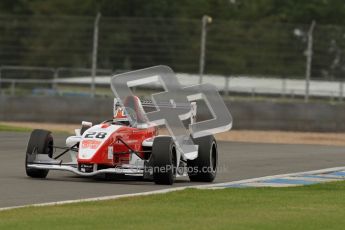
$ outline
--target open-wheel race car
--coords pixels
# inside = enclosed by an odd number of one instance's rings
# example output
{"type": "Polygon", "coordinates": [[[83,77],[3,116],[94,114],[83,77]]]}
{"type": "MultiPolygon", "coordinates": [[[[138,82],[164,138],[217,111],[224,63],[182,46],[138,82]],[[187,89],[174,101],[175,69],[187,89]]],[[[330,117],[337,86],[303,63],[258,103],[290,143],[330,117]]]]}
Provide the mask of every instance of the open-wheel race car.
{"type": "MultiPolygon", "coordinates": [[[[52,133],[46,130],[37,129],[32,132],[28,144],[25,162],[26,174],[33,178],[46,178],[49,170],[57,170],[68,171],[81,176],[88,176],[116,174],[139,176],[146,180],[151,180],[158,184],[173,184],[176,177],[188,175],[191,181],[211,182],[216,178],[218,157],[217,144],[215,138],[211,135],[193,139],[194,144],[198,146],[197,158],[191,159],[177,148],[174,138],[168,135],[160,135],[157,127],[139,116],[144,112],[143,107],[150,106],[150,102],[142,102],[137,96],[129,96],[121,106],[115,98],[114,103],[114,118],[93,126],[91,122],[82,122],[81,128],[75,130],[75,135],[67,138],[65,147],[55,146],[52,133]],[[128,112],[135,113],[137,118],[136,122],[129,122],[128,112]],[[72,159],[68,162],[64,162],[61,157],[69,153],[72,159]],[[136,112],[127,108],[128,103],[136,112]]],[[[190,123],[195,122],[196,112],[196,103],[191,101],[190,106],[191,114],[190,123]]]]}

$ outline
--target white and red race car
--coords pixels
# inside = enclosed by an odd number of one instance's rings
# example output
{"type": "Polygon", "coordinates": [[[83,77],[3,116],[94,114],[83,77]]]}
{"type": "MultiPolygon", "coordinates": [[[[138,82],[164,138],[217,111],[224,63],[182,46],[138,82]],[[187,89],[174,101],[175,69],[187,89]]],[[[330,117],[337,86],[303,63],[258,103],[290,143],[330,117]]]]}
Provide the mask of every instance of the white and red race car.
{"type": "MultiPolygon", "coordinates": [[[[69,171],[81,176],[94,176],[100,174],[117,174],[139,176],[148,180],[152,180],[157,184],[173,184],[176,177],[184,176],[188,175],[191,181],[211,182],[215,179],[217,171],[218,155],[216,139],[211,135],[193,139],[194,144],[198,146],[198,153],[197,157],[192,159],[187,155],[179,151],[174,140],[171,136],[163,135],[159,135],[158,128],[148,122],[143,120],[140,115],[143,110],[143,106],[147,105],[135,96],[131,96],[124,101],[124,106],[120,106],[116,99],[114,101],[114,118],[95,125],[89,122],[82,122],[82,128],[75,130],[75,135],[67,138],[65,147],[59,147],[54,145],[54,141],[50,131],[38,129],[33,131],[31,134],[26,153],[25,167],[27,176],[34,178],[45,178],[50,170],[58,170],[69,171]],[[135,123],[129,121],[126,115],[126,104],[129,103],[135,106],[138,119],[135,123]],[[65,162],[60,158],[68,152],[71,157],[71,162],[65,162]],[[58,149],[63,150],[60,154],[55,154],[58,149]]],[[[196,103],[189,104],[192,115],[190,121],[191,123],[195,122],[196,112],[196,103]]]]}

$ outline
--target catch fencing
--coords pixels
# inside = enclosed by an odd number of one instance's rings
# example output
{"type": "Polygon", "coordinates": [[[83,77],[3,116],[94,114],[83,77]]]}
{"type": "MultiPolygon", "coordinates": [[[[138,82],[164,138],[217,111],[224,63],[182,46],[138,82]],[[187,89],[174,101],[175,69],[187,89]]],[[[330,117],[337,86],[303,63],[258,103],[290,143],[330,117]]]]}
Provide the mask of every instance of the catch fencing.
{"type": "MultiPolygon", "coordinates": [[[[245,76],[249,78],[278,79],[292,79],[300,81],[304,96],[313,96],[312,85],[309,81],[334,82],[339,83],[339,92],[333,93],[333,97],[340,96],[345,67],[344,49],[345,45],[345,31],[342,26],[320,25],[315,21],[307,25],[293,24],[228,21],[217,20],[216,14],[211,21],[212,15],[199,20],[163,18],[123,18],[93,17],[19,16],[1,15],[0,20],[0,43],[1,89],[2,93],[25,92],[25,85],[18,91],[20,84],[39,84],[43,87],[56,89],[56,78],[107,76],[117,71],[127,71],[157,65],[167,65],[173,68],[175,72],[205,76],[215,75],[225,77],[224,88],[231,93],[231,76],[245,76]]],[[[89,93],[94,94],[94,85],[97,81],[92,80],[89,93]]],[[[262,92],[254,87],[250,95],[262,92]]]]}

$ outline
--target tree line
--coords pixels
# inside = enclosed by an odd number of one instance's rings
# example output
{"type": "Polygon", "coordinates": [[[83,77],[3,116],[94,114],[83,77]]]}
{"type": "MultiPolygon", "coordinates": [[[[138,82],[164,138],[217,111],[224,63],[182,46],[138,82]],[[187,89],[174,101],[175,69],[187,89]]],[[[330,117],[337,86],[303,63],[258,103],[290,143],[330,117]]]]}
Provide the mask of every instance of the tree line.
{"type": "Polygon", "coordinates": [[[342,27],[345,21],[345,3],[341,0],[312,0],[306,1],[288,0],[130,0],[1,0],[0,4],[0,28],[2,32],[0,39],[0,64],[45,66],[54,67],[64,66],[77,67],[91,67],[93,20],[98,11],[102,14],[100,29],[99,68],[134,69],[159,64],[171,65],[177,71],[194,73],[198,72],[198,60],[200,49],[200,18],[206,14],[212,16],[213,22],[208,29],[206,72],[226,75],[235,74],[268,75],[283,77],[292,76],[303,76],[305,65],[304,51],[306,46],[306,35],[296,36],[297,30],[306,32],[312,20],[317,22],[314,45],[313,77],[340,78],[343,72],[343,51],[345,34],[342,27]]]}

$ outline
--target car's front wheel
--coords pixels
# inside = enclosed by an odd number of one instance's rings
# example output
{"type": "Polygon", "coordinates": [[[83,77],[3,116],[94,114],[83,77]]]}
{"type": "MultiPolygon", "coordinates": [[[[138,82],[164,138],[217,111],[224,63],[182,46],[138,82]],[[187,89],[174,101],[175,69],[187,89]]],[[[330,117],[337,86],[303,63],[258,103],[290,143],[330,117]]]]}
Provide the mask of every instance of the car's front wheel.
{"type": "Polygon", "coordinates": [[[152,147],[152,154],[151,159],[152,165],[151,163],[153,174],[153,181],[157,184],[173,185],[176,175],[176,167],[177,163],[176,156],[176,147],[172,138],[167,136],[162,137],[155,137],[152,147]]]}
{"type": "Polygon", "coordinates": [[[42,169],[37,169],[27,167],[29,163],[29,159],[33,157],[34,154],[46,154],[50,157],[52,158],[53,154],[53,149],[54,141],[50,131],[38,129],[36,129],[32,131],[32,132],[28,143],[25,160],[25,167],[27,176],[34,178],[45,178],[50,170],[42,169]]]}

